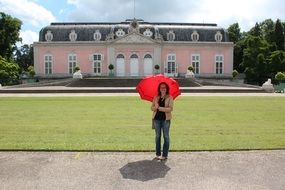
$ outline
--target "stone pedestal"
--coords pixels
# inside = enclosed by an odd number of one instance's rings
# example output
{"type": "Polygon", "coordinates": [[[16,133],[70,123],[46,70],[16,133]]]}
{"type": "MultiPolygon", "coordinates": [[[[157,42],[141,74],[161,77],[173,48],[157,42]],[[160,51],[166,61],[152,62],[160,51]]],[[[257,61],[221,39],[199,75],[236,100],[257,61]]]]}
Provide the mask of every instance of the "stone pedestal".
{"type": "Polygon", "coordinates": [[[272,84],[271,83],[271,79],[268,79],[262,86],[262,90],[263,88],[266,92],[271,93],[275,92],[274,91],[274,88],[272,84]]]}
{"type": "Polygon", "coordinates": [[[191,71],[187,70],[186,75],[185,73],[185,78],[194,78],[195,74],[191,71]]]}
{"type": "Polygon", "coordinates": [[[73,75],[73,78],[80,79],[82,79],[83,78],[80,70],[76,71],[73,75]]]}

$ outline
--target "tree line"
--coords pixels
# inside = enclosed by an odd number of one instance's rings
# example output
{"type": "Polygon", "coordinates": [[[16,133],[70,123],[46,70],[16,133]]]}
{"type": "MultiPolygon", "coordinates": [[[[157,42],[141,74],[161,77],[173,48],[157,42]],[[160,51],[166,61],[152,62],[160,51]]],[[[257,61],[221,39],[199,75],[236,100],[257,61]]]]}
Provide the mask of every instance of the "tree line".
{"type": "Polygon", "coordinates": [[[241,30],[238,23],[235,23],[229,26],[227,30],[229,34],[230,41],[234,42],[234,69],[240,73],[244,73],[245,77],[246,83],[257,84],[261,85],[264,82],[270,77],[276,84],[275,75],[279,72],[285,72],[285,43],[284,45],[285,37],[285,22],[281,22],[278,18],[275,22],[271,19],[267,19],[262,22],[258,23],[247,32],[241,32],[241,30]]]}
{"type": "MultiPolygon", "coordinates": [[[[270,77],[274,82],[275,75],[279,72],[285,72],[285,47],[284,43],[285,39],[285,23],[278,19],[274,21],[271,19],[267,19],[262,22],[254,24],[256,25],[247,32],[241,32],[241,30],[238,23],[234,23],[227,28],[230,41],[234,42],[234,69],[239,73],[244,73],[245,77],[246,83],[258,84],[260,85],[270,77]]],[[[20,33],[22,22],[18,19],[2,12],[0,12],[0,84],[7,85],[18,84],[20,74],[27,73],[34,73],[33,68],[33,49],[31,44],[25,44],[20,47],[17,46],[17,43],[23,41],[20,37],[20,33]]]]}

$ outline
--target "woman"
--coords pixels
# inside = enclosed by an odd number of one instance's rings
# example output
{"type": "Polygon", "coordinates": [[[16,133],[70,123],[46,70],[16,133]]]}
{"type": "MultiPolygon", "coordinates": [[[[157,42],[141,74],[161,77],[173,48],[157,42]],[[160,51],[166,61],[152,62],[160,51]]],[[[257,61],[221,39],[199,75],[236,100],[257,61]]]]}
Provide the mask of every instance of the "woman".
{"type": "Polygon", "coordinates": [[[158,85],[158,96],[154,97],[152,104],[151,109],[153,112],[154,125],[155,129],[156,137],[155,135],[156,151],[156,155],[155,159],[158,160],[166,160],[168,156],[170,141],[169,133],[170,123],[172,117],[171,113],[173,109],[173,99],[169,94],[169,86],[164,82],[163,82],[158,85]],[[161,157],[161,131],[163,131],[163,135],[164,141],[162,155],[161,157]]]}

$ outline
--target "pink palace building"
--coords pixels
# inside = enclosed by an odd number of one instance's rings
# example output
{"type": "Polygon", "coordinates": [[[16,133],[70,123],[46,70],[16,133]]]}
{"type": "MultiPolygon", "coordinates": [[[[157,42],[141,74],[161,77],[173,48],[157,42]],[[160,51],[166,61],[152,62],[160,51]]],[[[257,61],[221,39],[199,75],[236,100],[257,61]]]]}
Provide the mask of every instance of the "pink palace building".
{"type": "Polygon", "coordinates": [[[178,77],[182,77],[187,73],[187,69],[191,64],[194,68],[194,72],[196,77],[224,78],[231,77],[233,69],[233,43],[229,42],[228,33],[222,28],[214,24],[184,23],[168,23],[146,22],[142,20],[129,19],[123,22],[113,23],[52,23],[40,31],[39,38],[39,42],[34,42],[34,65],[37,76],[46,78],[53,77],[71,77],[74,72],[75,65],[79,66],[83,76],[108,76],[112,72],[117,77],[140,77],[156,73],[161,73],[169,76],[178,77]],[[108,67],[111,64],[115,67],[111,72],[108,67]],[[155,65],[159,65],[159,70],[155,70],[155,65]]]}

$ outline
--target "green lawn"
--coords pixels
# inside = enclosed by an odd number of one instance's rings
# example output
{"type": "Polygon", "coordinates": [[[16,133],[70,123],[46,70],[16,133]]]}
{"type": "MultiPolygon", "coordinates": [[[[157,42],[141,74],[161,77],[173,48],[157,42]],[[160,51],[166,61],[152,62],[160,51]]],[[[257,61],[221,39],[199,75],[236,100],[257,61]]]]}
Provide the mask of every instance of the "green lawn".
{"type": "MultiPolygon", "coordinates": [[[[150,102],[142,101],[137,97],[52,97],[6,98],[1,97],[0,102],[0,149],[63,150],[140,150],[146,151],[154,149],[154,132],[151,128],[151,119],[150,102]]],[[[285,97],[178,97],[175,103],[170,133],[171,137],[171,150],[219,150],[242,149],[274,149],[285,148],[285,97]]]]}

